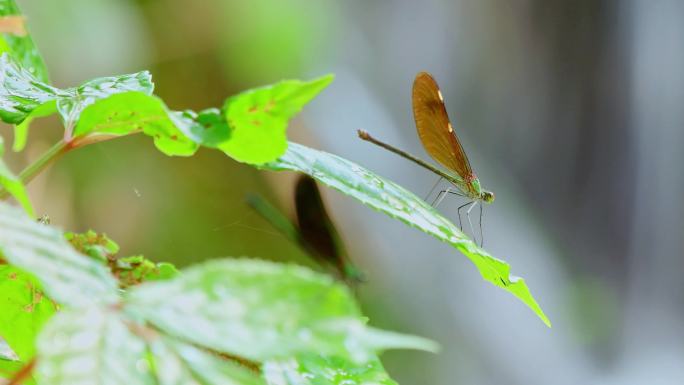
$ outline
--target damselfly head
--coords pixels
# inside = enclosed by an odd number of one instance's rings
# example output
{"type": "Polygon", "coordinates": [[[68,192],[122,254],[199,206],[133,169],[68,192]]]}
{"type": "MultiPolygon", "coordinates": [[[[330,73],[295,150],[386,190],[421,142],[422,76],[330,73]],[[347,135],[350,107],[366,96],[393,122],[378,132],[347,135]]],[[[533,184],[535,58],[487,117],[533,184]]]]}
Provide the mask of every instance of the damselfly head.
{"type": "Polygon", "coordinates": [[[488,191],[484,190],[486,191],[482,191],[481,195],[481,199],[486,203],[492,203],[495,199],[495,194],[492,192],[488,191]]]}

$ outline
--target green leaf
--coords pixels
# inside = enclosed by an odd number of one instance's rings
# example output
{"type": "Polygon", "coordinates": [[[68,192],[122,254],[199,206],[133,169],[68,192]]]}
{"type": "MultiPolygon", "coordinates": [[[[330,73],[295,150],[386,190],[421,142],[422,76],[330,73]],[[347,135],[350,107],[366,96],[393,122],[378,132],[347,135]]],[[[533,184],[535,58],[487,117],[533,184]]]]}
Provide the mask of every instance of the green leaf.
{"type": "Polygon", "coordinates": [[[70,93],[48,85],[36,79],[31,72],[22,67],[11,57],[5,52],[0,58],[0,119],[6,123],[15,124],[19,124],[33,111],[44,104],[53,102],[62,97],[71,97],[70,93]]]}
{"type": "MultiPolygon", "coordinates": [[[[0,119],[6,123],[19,124],[29,119],[28,123],[20,128],[20,135],[25,136],[26,127],[32,119],[49,115],[55,112],[60,114],[67,130],[67,138],[71,137],[70,131],[79,119],[82,111],[98,101],[116,94],[134,91],[151,94],[153,90],[153,85],[149,72],[145,71],[133,74],[99,78],[89,81],[78,87],[63,89],[53,87],[38,80],[28,71],[20,66],[15,60],[5,53],[0,58],[0,119]]],[[[25,138],[19,137],[20,142],[25,138]]]]}
{"type": "Polygon", "coordinates": [[[69,245],[60,232],[53,228],[36,222],[19,210],[4,203],[0,203],[0,252],[9,263],[33,274],[42,284],[43,288],[50,298],[61,304],[75,307],[91,305],[95,303],[115,303],[118,299],[117,282],[104,265],[78,253],[69,245]]]}
{"type": "Polygon", "coordinates": [[[182,275],[172,280],[144,284],[129,291],[126,302],[129,311],[166,332],[200,346],[258,361],[286,357],[298,353],[312,351],[348,358],[357,362],[363,362],[373,357],[376,350],[388,348],[411,348],[435,350],[434,343],[421,338],[376,330],[365,326],[365,321],[348,289],[331,278],[302,267],[254,260],[218,260],[201,264],[185,270],[182,275]]]}
{"type": "Polygon", "coordinates": [[[159,98],[140,92],[127,92],[117,94],[101,100],[85,108],[81,114],[80,119],[74,131],[74,137],[80,137],[92,135],[127,135],[136,131],[141,131],[154,138],[155,145],[159,150],[168,155],[188,156],[194,154],[199,146],[183,132],[190,132],[195,122],[190,118],[181,116],[181,113],[169,112],[164,104],[159,98]]]}
{"type": "MultiPolygon", "coordinates": [[[[43,60],[38,52],[32,39],[28,33],[2,33],[0,41],[0,54],[7,52],[13,57],[36,78],[43,82],[47,82],[48,78],[47,69],[43,60]]],[[[0,0],[0,17],[17,16],[22,15],[14,0],[0,0]]]]}
{"type": "Polygon", "coordinates": [[[198,112],[190,110],[180,111],[170,111],[169,116],[180,131],[191,141],[206,147],[215,148],[229,138],[229,129],[225,119],[220,110],[216,108],[209,108],[198,112]]]}
{"type": "Polygon", "coordinates": [[[22,361],[27,362],[34,354],[34,346],[36,335],[45,322],[57,311],[57,305],[48,299],[43,293],[38,282],[30,275],[10,265],[0,265],[0,336],[3,336],[11,348],[22,361]]]}
{"type": "Polygon", "coordinates": [[[89,106],[97,102],[108,98],[113,95],[131,92],[138,92],[148,95],[152,94],[154,87],[152,82],[150,73],[146,70],[138,73],[93,79],[76,88],[67,90],[73,95],[70,97],[65,97],[57,99],[57,108],[67,127],[71,127],[78,121],[82,111],[89,106]]]}
{"type": "Polygon", "coordinates": [[[263,371],[268,385],[398,385],[389,376],[377,357],[362,365],[359,365],[337,357],[327,357],[313,354],[309,354],[286,360],[265,362],[263,371]]]}
{"type": "Polygon", "coordinates": [[[359,165],[337,156],[290,142],[287,153],[277,161],[264,165],[264,168],[277,171],[288,170],[303,172],[310,175],[325,184],[358,200],[368,206],[399,220],[451,245],[460,251],[473,262],[484,279],[510,292],[534,311],[547,326],[551,326],[550,322],[529,291],[524,279],[510,275],[510,265],[502,260],[495,258],[479,247],[461,232],[458,227],[438,213],[435,209],[409,191],[398,185],[373,173],[359,165]]]}
{"type": "Polygon", "coordinates": [[[289,120],[301,110],[303,106],[312,99],[333,80],[334,75],[327,75],[307,82],[296,80],[286,80],[274,85],[247,91],[227,99],[224,105],[224,114],[230,129],[224,141],[216,146],[237,161],[253,164],[262,164],[274,160],[285,152],[287,145],[286,130],[289,120]]]}
{"type": "Polygon", "coordinates": [[[264,381],[256,374],[238,365],[187,344],[168,338],[160,338],[151,344],[151,351],[154,356],[154,369],[160,385],[206,384],[229,385],[263,385],[264,381]]]}
{"type": "Polygon", "coordinates": [[[53,385],[92,384],[110,384],[147,385],[156,384],[147,357],[147,347],[143,339],[133,333],[134,327],[121,318],[115,309],[104,309],[94,306],[88,308],[61,311],[48,323],[40,334],[37,342],[39,358],[35,373],[40,383],[53,385]]]}
{"type": "Polygon", "coordinates": [[[194,384],[239,385],[259,385],[263,384],[256,374],[212,354],[166,336],[160,335],[155,331],[128,319],[116,309],[92,307],[84,310],[68,310],[61,312],[45,327],[38,340],[38,349],[40,356],[36,370],[40,383],[55,385],[70,385],[79,383],[121,385],[177,385],[194,384]]]}
{"type": "Polygon", "coordinates": [[[119,246],[104,234],[99,234],[91,230],[84,233],[75,233],[69,232],[65,234],[65,238],[77,251],[90,257],[101,263],[105,264],[110,269],[112,274],[118,279],[120,287],[125,288],[139,284],[146,281],[164,280],[173,278],[180,273],[173,264],[167,263],[155,263],[140,255],[136,256],[122,257],[116,256],[119,251],[119,246]]]}
{"type": "Polygon", "coordinates": [[[19,178],[12,173],[1,158],[4,152],[4,142],[0,136],[0,186],[16,199],[24,209],[29,216],[34,217],[34,211],[30,201],[25,187],[19,178]]]}

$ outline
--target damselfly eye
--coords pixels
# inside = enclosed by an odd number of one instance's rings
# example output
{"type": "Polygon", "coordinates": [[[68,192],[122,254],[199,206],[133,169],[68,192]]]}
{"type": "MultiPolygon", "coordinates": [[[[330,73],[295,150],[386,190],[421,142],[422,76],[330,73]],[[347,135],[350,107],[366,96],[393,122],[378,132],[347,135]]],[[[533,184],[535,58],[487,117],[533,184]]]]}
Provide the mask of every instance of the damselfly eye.
{"type": "Polygon", "coordinates": [[[481,196],[483,201],[487,203],[490,203],[494,201],[495,200],[495,196],[494,193],[487,191],[483,191],[481,196]]]}

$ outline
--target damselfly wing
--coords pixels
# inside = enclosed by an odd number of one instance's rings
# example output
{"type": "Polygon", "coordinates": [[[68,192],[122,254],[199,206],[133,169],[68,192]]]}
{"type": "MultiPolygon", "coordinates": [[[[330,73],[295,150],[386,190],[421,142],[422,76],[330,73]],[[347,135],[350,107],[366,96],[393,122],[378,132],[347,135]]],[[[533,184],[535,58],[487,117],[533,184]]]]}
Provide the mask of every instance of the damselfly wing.
{"type": "Polygon", "coordinates": [[[475,200],[482,200],[489,203],[495,199],[493,193],[483,190],[477,177],[472,170],[470,163],[449,119],[442,94],[434,78],[428,72],[421,72],[416,76],[413,86],[412,100],[414,117],[418,134],[425,149],[433,158],[450,171],[455,172],[457,176],[455,185],[466,197],[475,200]]]}
{"type": "Polygon", "coordinates": [[[364,280],[363,275],[350,261],[341,238],[328,214],[322,199],[317,185],[314,179],[307,175],[302,175],[298,180],[295,191],[295,208],[301,242],[310,254],[322,264],[326,264],[333,267],[341,278],[352,283],[357,283],[364,280]]]}

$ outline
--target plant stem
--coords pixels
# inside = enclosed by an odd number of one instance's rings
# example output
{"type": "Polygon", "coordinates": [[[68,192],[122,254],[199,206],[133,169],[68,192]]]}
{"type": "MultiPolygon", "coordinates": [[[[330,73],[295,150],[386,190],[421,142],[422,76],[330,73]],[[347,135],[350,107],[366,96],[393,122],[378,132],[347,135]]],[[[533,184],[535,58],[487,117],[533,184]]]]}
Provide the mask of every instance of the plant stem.
{"type": "MultiPolygon", "coordinates": [[[[61,140],[52,146],[35,161],[28,166],[19,174],[19,178],[22,183],[26,184],[31,181],[34,177],[54,161],[64,154],[74,149],[82,147],[87,145],[109,140],[123,136],[121,135],[93,135],[83,137],[75,138],[68,142],[61,140]]],[[[4,189],[0,188],[0,200],[8,197],[8,192],[4,189]]],[[[137,133],[137,130],[126,135],[137,133]]]]}
{"type": "MultiPolygon", "coordinates": [[[[28,166],[20,173],[19,178],[22,183],[25,184],[30,181],[40,172],[53,161],[63,154],[70,150],[73,147],[61,140],[60,140],[43,154],[34,162],[28,166]]],[[[7,190],[0,188],[0,200],[6,198],[9,194],[7,190]]]]}
{"type": "Polygon", "coordinates": [[[10,379],[7,385],[17,385],[21,384],[30,377],[32,373],[36,363],[36,358],[34,357],[15,374],[12,379],[10,379]]]}
{"type": "Polygon", "coordinates": [[[67,143],[62,140],[60,140],[43,154],[34,162],[21,171],[19,177],[21,182],[25,184],[29,182],[48,165],[65,153],[69,151],[72,147],[67,143]]]}

